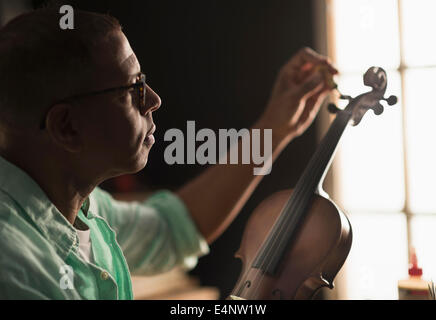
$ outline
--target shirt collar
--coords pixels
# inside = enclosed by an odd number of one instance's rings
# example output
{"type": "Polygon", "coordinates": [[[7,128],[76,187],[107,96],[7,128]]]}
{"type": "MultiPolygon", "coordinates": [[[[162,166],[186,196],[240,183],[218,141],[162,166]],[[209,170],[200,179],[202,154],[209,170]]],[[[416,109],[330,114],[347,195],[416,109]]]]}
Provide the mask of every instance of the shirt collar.
{"type": "MultiPolygon", "coordinates": [[[[29,175],[19,168],[2,157],[0,157],[0,185],[0,189],[11,197],[24,212],[29,216],[46,239],[52,242],[60,256],[65,260],[72,248],[78,246],[77,233],[74,228],[52,203],[44,192],[34,180],[29,175]]],[[[88,218],[93,218],[92,210],[96,205],[87,198],[82,206],[82,210],[88,218]]]]}

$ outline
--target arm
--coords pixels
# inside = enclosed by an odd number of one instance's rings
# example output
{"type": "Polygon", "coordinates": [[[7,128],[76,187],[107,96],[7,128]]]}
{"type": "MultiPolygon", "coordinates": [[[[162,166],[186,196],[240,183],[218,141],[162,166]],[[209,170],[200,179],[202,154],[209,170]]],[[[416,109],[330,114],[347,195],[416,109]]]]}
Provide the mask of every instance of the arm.
{"type": "MultiPolygon", "coordinates": [[[[292,139],[302,134],[313,121],[324,98],[331,89],[328,77],[337,73],[325,57],[321,56],[306,47],[301,50],[284,65],[279,74],[273,89],[270,100],[264,113],[252,128],[262,129],[272,129],[272,160],[274,161],[292,139]],[[319,66],[325,66],[325,75],[319,71],[319,66]]],[[[253,175],[254,164],[242,165],[221,164],[210,167],[198,177],[188,183],[179,190],[178,194],[186,204],[198,228],[209,244],[213,242],[230,224],[239,212],[263,177],[259,175],[253,175]]],[[[241,142],[239,142],[238,154],[242,154],[241,142]]]]}

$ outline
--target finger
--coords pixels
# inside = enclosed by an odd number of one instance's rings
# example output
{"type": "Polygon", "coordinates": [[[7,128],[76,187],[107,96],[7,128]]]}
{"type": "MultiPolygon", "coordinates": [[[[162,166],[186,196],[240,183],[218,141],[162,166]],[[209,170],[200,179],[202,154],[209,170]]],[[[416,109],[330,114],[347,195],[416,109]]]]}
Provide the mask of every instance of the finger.
{"type": "Polygon", "coordinates": [[[321,73],[324,77],[324,75],[322,72],[322,67],[316,66],[311,65],[310,68],[302,68],[299,73],[295,77],[296,80],[294,81],[297,83],[301,83],[303,82],[315,72],[321,72],[321,73]]]}
{"type": "MultiPolygon", "coordinates": [[[[321,86],[320,86],[313,90],[308,93],[305,97],[304,110],[301,112],[306,114],[306,116],[315,110],[315,109],[319,109],[319,107],[322,103],[323,101],[328,95],[331,90],[331,88],[325,85],[321,86]]],[[[318,111],[316,110],[315,115],[318,111]]]]}
{"type": "Polygon", "coordinates": [[[321,64],[327,61],[327,58],[322,55],[319,54],[310,48],[308,47],[304,47],[298,51],[296,55],[295,55],[289,60],[289,64],[301,66],[305,64],[305,63],[316,64],[321,64]]]}
{"type": "Polygon", "coordinates": [[[319,108],[324,100],[328,95],[328,91],[324,90],[320,90],[313,95],[307,99],[306,104],[305,113],[310,114],[314,112],[317,113],[319,108]]]}
{"type": "Polygon", "coordinates": [[[296,66],[300,66],[309,65],[313,66],[318,65],[325,65],[332,74],[338,73],[338,71],[332,64],[329,58],[316,52],[310,48],[306,47],[301,49],[295,56],[290,59],[289,64],[296,66]]]}
{"type": "Polygon", "coordinates": [[[316,92],[315,91],[319,90],[324,87],[325,83],[324,82],[324,77],[318,72],[314,72],[311,76],[307,78],[300,84],[295,86],[294,89],[294,96],[298,101],[306,98],[314,94],[316,92]]]}
{"type": "Polygon", "coordinates": [[[333,65],[327,57],[322,55],[307,47],[301,49],[285,64],[283,68],[295,71],[305,70],[310,69],[318,65],[321,65],[326,67],[328,71],[332,74],[337,74],[338,71],[333,65]]]}
{"type": "Polygon", "coordinates": [[[302,113],[299,121],[302,126],[303,130],[312,123],[318,113],[323,102],[326,97],[328,92],[324,91],[320,91],[314,95],[309,98],[306,103],[305,108],[302,113]]]}
{"type": "Polygon", "coordinates": [[[303,77],[311,73],[318,71],[322,72],[325,76],[329,76],[331,77],[337,74],[338,74],[338,70],[331,65],[329,61],[325,63],[317,64],[316,65],[312,64],[307,64],[300,69],[300,77],[303,77]]]}
{"type": "Polygon", "coordinates": [[[322,76],[324,80],[324,88],[322,89],[329,91],[336,89],[337,89],[338,86],[334,79],[334,76],[327,71],[326,69],[327,68],[322,66],[320,67],[315,67],[313,71],[314,72],[319,72],[322,76]]]}

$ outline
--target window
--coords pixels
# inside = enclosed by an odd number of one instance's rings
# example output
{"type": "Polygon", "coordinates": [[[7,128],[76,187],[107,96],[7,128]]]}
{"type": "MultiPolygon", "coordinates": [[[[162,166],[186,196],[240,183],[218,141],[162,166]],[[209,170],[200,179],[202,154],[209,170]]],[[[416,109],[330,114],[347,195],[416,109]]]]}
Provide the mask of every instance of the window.
{"type": "Polygon", "coordinates": [[[327,0],[322,6],[318,0],[316,10],[326,13],[326,28],[318,28],[320,37],[327,39],[326,50],[341,73],[337,80],[342,93],[354,96],[367,90],[362,81],[363,74],[370,66],[379,66],[385,69],[388,75],[387,96],[394,94],[399,98],[399,103],[394,106],[387,106],[383,114],[377,117],[370,110],[358,126],[347,128],[340,143],[327,184],[333,186],[328,190],[333,200],[349,214],[353,229],[354,237],[349,257],[337,280],[336,299],[398,299],[397,280],[407,278],[408,260],[408,248],[416,247],[419,265],[424,269],[423,278],[436,281],[436,256],[433,245],[436,241],[436,188],[433,183],[436,179],[436,148],[431,147],[436,136],[436,107],[433,96],[436,91],[436,40],[430,38],[436,28],[436,20],[433,15],[436,10],[436,0],[327,0]]]}

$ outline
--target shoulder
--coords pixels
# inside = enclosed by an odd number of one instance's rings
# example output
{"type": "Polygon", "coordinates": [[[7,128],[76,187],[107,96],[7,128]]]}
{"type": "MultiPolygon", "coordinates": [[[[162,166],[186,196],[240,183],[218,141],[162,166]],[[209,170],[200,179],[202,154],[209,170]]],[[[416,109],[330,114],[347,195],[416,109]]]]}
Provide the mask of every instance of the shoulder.
{"type": "Polygon", "coordinates": [[[4,256],[4,253],[16,249],[25,247],[27,245],[32,246],[34,242],[27,240],[33,233],[37,233],[36,226],[32,223],[31,219],[26,217],[17,203],[5,193],[0,190],[0,247],[2,254],[0,258],[4,256]]]}
{"type": "Polygon", "coordinates": [[[0,234],[3,233],[3,229],[7,224],[8,221],[17,217],[18,212],[18,208],[16,204],[9,195],[8,195],[1,190],[0,191],[0,234]]]}
{"type": "Polygon", "coordinates": [[[13,273],[20,273],[22,277],[23,273],[30,274],[38,270],[38,266],[45,265],[46,262],[51,261],[56,254],[55,250],[42,235],[32,220],[25,215],[20,207],[4,193],[0,191],[0,266],[1,274],[4,276],[6,271],[13,273]]]}
{"type": "Polygon", "coordinates": [[[47,294],[46,289],[52,287],[57,288],[56,273],[51,271],[56,271],[54,260],[56,254],[54,250],[30,234],[34,231],[19,226],[13,225],[2,219],[0,222],[0,271],[0,299],[47,299],[47,294]]]}
{"type": "Polygon", "coordinates": [[[30,222],[10,212],[10,220],[3,219],[4,214],[0,220],[0,270],[16,270],[17,266],[21,270],[27,270],[27,272],[32,272],[43,266],[50,266],[58,256],[55,249],[40,233],[30,222]]]}

